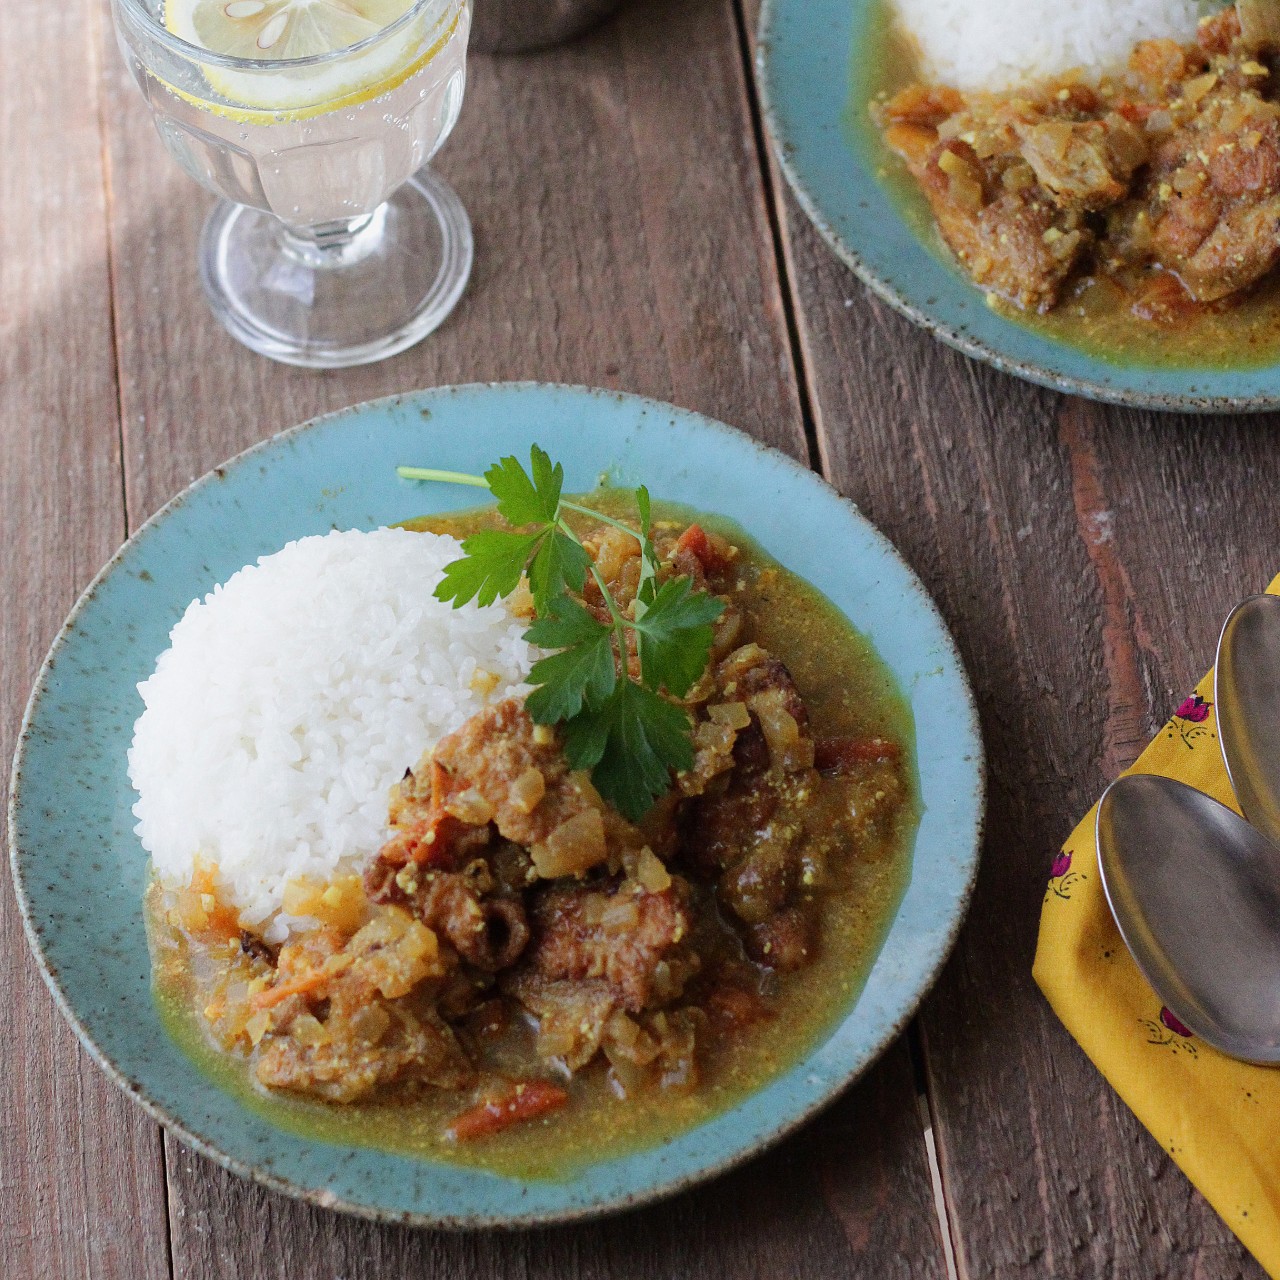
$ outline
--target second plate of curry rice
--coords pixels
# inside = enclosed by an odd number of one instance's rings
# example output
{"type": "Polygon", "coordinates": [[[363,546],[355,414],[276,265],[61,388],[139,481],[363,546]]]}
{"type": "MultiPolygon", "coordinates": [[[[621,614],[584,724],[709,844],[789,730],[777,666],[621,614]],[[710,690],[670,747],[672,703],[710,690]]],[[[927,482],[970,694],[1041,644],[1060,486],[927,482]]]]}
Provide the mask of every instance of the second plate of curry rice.
{"type": "Polygon", "coordinates": [[[1280,403],[1280,236],[1280,87],[1274,82],[1280,45],[1280,2],[1269,0],[1210,5],[1192,0],[1097,0],[1066,6],[1042,0],[769,0],[762,18],[761,58],[770,125],[785,168],[807,210],[832,246],[880,296],[954,346],[1016,374],[1074,393],[1150,407],[1192,410],[1265,409],[1280,403]]]}
{"type": "Polygon", "coordinates": [[[397,1220],[464,1225],[560,1220],[642,1202],[735,1163],[796,1126],[865,1068],[903,1026],[950,948],[973,882],[982,799],[981,754],[969,691],[942,623],[911,573],[854,509],[811,473],[724,427],[654,402],[576,389],[527,385],[443,389],[334,414],[248,452],[183,494],[128,542],[78,605],[38,681],[17,763],[12,838],[16,880],[38,959],[78,1032],[107,1071],[181,1137],[233,1169],[315,1202],[397,1220]]]}

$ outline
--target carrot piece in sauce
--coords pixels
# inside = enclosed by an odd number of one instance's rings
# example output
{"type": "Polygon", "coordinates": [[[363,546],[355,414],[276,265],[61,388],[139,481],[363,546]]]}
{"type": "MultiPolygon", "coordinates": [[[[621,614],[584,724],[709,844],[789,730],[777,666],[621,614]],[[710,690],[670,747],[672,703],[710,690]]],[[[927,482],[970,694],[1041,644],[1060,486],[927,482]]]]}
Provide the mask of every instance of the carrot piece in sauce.
{"type": "Polygon", "coordinates": [[[219,897],[214,868],[197,858],[189,887],[178,892],[175,910],[178,921],[187,933],[203,942],[218,942],[236,937],[240,931],[237,910],[223,903],[219,897]]]}
{"type": "Polygon", "coordinates": [[[469,1141],[497,1134],[516,1124],[543,1116],[560,1109],[568,1102],[569,1095],[563,1088],[545,1081],[531,1080],[517,1083],[505,1093],[484,1100],[455,1118],[444,1133],[450,1141],[459,1142],[469,1141]]]}
{"type": "Polygon", "coordinates": [[[446,808],[452,795],[458,787],[453,777],[438,763],[432,762],[432,791],[429,810],[423,823],[413,828],[412,860],[421,866],[447,868],[452,866],[454,846],[463,835],[474,828],[448,812],[446,808]]]}
{"type": "Polygon", "coordinates": [[[292,995],[308,994],[316,990],[326,982],[329,975],[320,970],[312,970],[299,977],[277,984],[252,996],[250,1002],[253,1007],[259,1010],[273,1007],[292,995]]]}
{"type": "Polygon", "coordinates": [[[895,761],[900,758],[901,748],[894,742],[878,737],[868,738],[838,738],[818,739],[815,743],[815,767],[822,773],[839,773],[854,769],[859,765],[884,761],[895,761]]]}

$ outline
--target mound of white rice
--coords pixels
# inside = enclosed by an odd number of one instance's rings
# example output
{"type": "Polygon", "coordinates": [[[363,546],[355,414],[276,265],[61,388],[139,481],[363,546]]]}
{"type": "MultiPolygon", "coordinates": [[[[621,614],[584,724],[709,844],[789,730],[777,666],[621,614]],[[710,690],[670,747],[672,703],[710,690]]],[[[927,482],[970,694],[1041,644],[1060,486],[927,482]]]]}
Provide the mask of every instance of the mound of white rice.
{"type": "MultiPolygon", "coordinates": [[[[357,870],[387,836],[387,792],[431,745],[490,702],[520,691],[536,653],[520,638],[525,627],[502,603],[482,609],[473,604],[457,609],[432,597],[445,565],[459,556],[460,544],[451,537],[387,529],[304,538],[244,569],[185,611],[151,677],[138,687],[146,708],[136,723],[128,764],[136,792],[137,831],[163,882],[175,887],[189,883],[197,857],[217,867],[220,892],[242,910],[242,921],[260,925],[280,909],[285,882],[302,875],[325,881],[335,873],[357,870]]],[[[291,921],[281,914],[269,924],[272,941],[286,937],[291,921]]]]}
{"type": "Polygon", "coordinates": [[[894,0],[902,26],[919,42],[928,78],[966,90],[998,90],[1079,68],[1092,77],[1123,67],[1135,43],[1145,39],[1165,37],[1184,42],[1192,39],[1205,6],[1196,0],[894,0]]]}

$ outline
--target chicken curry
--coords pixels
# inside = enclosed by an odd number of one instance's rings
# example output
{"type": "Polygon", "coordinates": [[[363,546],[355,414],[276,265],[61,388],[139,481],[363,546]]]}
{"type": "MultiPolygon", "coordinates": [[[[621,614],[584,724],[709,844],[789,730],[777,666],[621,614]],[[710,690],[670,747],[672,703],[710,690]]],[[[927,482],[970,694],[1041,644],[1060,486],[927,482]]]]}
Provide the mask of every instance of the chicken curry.
{"type": "Polygon", "coordinates": [[[1043,332],[1121,362],[1224,367],[1268,363],[1280,356],[1280,233],[1280,89],[1275,82],[1280,46],[1280,8],[1271,0],[1244,0],[1202,20],[1194,44],[1154,39],[1137,45],[1124,72],[1093,83],[1077,73],[1012,92],[963,94],[952,88],[920,82],[909,43],[884,16],[870,115],[885,151],[884,171],[908,203],[923,198],[938,234],[993,308],[1043,332]]]}
{"type": "MultiPolygon", "coordinates": [[[[853,1003],[905,889],[917,811],[909,713],[865,641],[821,595],[771,560],[734,527],[664,506],[652,531],[661,578],[685,578],[721,602],[707,666],[680,702],[691,718],[694,759],[637,822],[603,801],[587,773],[568,768],[561,739],[512,698],[492,704],[426,753],[390,796],[387,839],[358,876],[288,886],[285,911],[316,921],[278,947],[239,929],[202,868],[185,892],[150,891],[149,914],[158,996],[169,1028],[216,1080],[275,1123],[313,1136],[469,1163],[526,1177],[563,1175],[582,1162],[660,1141],[719,1112],[797,1060],[853,1003]]],[[[626,608],[640,588],[636,540],[618,528],[577,519],[594,571],[581,596],[587,610],[605,610],[597,580],[626,608]]],[[[409,526],[462,535],[496,523],[490,512],[413,521],[409,526]]],[[[591,504],[626,520],[625,503],[605,490],[591,504]]]]}

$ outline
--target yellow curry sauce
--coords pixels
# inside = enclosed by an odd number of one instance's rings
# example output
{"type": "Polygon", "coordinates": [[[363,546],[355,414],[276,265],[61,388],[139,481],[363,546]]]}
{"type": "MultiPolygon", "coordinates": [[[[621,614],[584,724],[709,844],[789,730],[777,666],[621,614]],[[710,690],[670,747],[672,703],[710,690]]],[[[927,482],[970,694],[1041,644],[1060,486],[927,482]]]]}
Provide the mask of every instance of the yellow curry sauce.
{"type": "MultiPolygon", "coordinates": [[[[1280,359],[1280,272],[1271,269],[1257,283],[1212,306],[1182,306],[1177,298],[1173,315],[1154,320],[1135,315],[1132,295],[1104,272],[1089,270],[1071,276],[1051,311],[1017,307],[994,291],[987,293],[986,304],[1001,315],[1040,334],[1116,364],[1172,368],[1245,368],[1269,365],[1280,359]]],[[[853,51],[850,123],[862,151],[871,157],[876,173],[909,224],[932,251],[952,263],[956,257],[942,237],[927,200],[906,162],[887,144],[870,111],[923,78],[914,43],[898,26],[888,0],[876,0],[867,44],[853,51]]]]}
{"type": "MultiPolygon", "coordinates": [[[[831,873],[831,887],[821,900],[817,943],[810,963],[792,972],[764,971],[761,989],[767,1017],[698,1038],[698,1083],[692,1090],[648,1089],[617,1097],[598,1059],[562,1083],[570,1097],[562,1109],[472,1142],[451,1142],[443,1131],[475,1098],[466,1090],[424,1089],[407,1098],[393,1094],[337,1105],[262,1087],[246,1054],[225,1051],[215,1043],[203,1012],[205,999],[191,971],[209,962],[170,917],[157,887],[147,899],[156,995],[166,1027],[205,1073],[252,1110],[283,1128],[314,1138],[469,1164],[524,1178],[568,1177],[580,1164],[662,1142],[731,1106],[801,1058],[848,1010],[866,978],[908,882],[917,811],[910,711],[867,642],[822,595],[770,559],[734,525],[698,516],[701,526],[727,537],[741,552],[735,564],[745,635],[783,658],[807,707],[815,734],[844,738],[882,737],[902,748],[902,774],[908,793],[885,834],[867,841],[831,873]]],[[[520,1023],[507,1029],[496,1051],[513,1075],[546,1076],[546,1063],[536,1059],[532,1029],[520,1023]]],[[[495,521],[487,511],[410,521],[408,527],[464,536],[495,521]]],[[[600,490],[588,500],[593,507],[624,519],[631,517],[630,496],[600,490]]],[[[655,504],[655,518],[687,525],[693,513],[667,504],[655,504]]]]}

